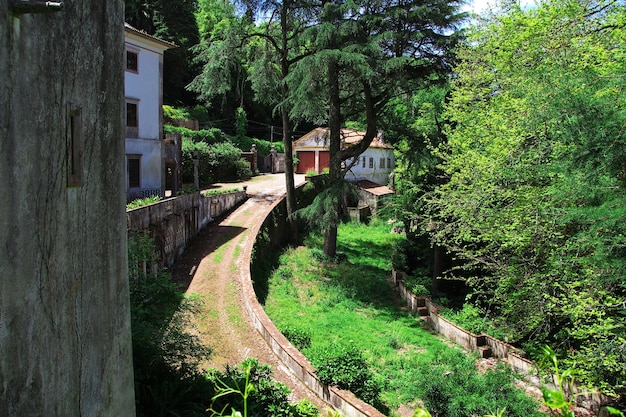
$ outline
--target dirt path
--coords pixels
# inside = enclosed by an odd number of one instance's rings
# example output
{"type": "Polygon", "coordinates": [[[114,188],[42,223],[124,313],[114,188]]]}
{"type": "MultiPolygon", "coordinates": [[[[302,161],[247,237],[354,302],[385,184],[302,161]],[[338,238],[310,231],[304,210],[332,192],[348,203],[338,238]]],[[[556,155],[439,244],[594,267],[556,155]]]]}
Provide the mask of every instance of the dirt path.
{"type": "MultiPolygon", "coordinates": [[[[247,193],[250,198],[242,205],[221,221],[212,223],[193,240],[172,270],[175,279],[188,285],[187,293],[199,294],[204,302],[203,310],[196,318],[196,323],[203,341],[214,350],[206,367],[222,369],[227,365],[237,365],[247,358],[257,358],[259,362],[272,366],[275,379],[289,386],[292,391],[291,400],[307,398],[321,409],[325,408],[325,404],[320,400],[285,367],[273,353],[252,324],[247,311],[244,306],[240,289],[240,284],[243,272],[242,255],[246,246],[253,244],[254,236],[250,236],[250,230],[264,220],[272,204],[285,193],[285,181],[284,174],[255,177],[252,181],[238,184],[218,184],[217,188],[233,188],[247,185],[247,193]]],[[[296,176],[296,185],[304,181],[303,176],[296,176]]]]}

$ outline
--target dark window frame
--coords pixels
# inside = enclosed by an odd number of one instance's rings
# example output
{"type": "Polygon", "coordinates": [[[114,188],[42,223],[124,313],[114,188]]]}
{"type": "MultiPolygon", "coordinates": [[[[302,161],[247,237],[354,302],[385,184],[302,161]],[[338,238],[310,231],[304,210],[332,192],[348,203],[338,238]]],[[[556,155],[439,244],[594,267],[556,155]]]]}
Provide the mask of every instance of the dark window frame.
{"type": "Polygon", "coordinates": [[[139,100],[130,99],[126,99],[125,115],[126,137],[129,138],[138,138],[139,118],[139,100]]]}
{"type": "Polygon", "coordinates": [[[141,155],[129,154],[127,157],[127,185],[129,189],[134,188],[141,188],[141,155]]]}
{"type": "Polygon", "coordinates": [[[126,70],[130,72],[136,73],[140,72],[138,71],[139,61],[139,51],[134,50],[126,49],[125,53],[126,59],[126,70]]]}

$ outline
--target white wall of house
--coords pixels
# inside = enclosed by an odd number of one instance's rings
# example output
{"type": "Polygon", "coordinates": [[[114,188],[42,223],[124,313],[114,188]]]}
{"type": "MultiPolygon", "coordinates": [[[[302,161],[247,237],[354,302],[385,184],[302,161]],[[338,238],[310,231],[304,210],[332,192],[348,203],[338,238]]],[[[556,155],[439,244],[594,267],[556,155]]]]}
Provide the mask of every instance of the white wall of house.
{"type": "Polygon", "coordinates": [[[163,55],[165,50],[174,47],[174,45],[160,40],[126,25],[125,30],[125,92],[126,110],[128,114],[128,102],[136,106],[136,128],[129,128],[128,117],[126,121],[126,138],[125,143],[127,200],[154,194],[163,196],[165,185],[165,170],[162,135],[162,94],[163,72],[163,55]],[[139,159],[139,184],[131,184],[129,169],[129,159],[139,159]],[[129,53],[136,55],[136,69],[129,68],[127,58],[129,53]]]}
{"type": "Polygon", "coordinates": [[[138,72],[125,71],[125,95],[127,99],[138,101],[138,138],[160,140],[162,117],[162,80],[163,50],[156,51],[148,45],[147,41],[142,42],[138,39],[130,37],[127,33],[126,44],[126,50],[136,51],[138,55],[138,72]]]}
{"type": "Polygon", "coordinates": [[[162,183],[162,175],[164,171],[163,164],[163,149],[161,141],[150,139],[128,139],[127,137],[126,142],[125,151],[127,156],[126,163],[126,171],[128,174],[128,158],[134,158],[138,157],[140,161],[141,182],[141,186],[134,188],[130,187],[128,175],[126,181],[127,190],[131,191],[138,191],[142,190],[149,191],[153,193],[157,190],[161,191],[162,183]]]}
{"type": "MultiPolygon", "coordinates": [[[[389,176],[395,167],[395,159],[393,149],[385,148],[373,148],[369,147],[364,153],[357,157],[358,161],[346,174],[346,179],[352,181],[365,179],[383,185],[387,185],[389,181],[389,176]],[[372,163],[370,166],[370,159],[372,163]]],[[[347,160],[345,166],[349,166],[353,160],[347,160]]]]}

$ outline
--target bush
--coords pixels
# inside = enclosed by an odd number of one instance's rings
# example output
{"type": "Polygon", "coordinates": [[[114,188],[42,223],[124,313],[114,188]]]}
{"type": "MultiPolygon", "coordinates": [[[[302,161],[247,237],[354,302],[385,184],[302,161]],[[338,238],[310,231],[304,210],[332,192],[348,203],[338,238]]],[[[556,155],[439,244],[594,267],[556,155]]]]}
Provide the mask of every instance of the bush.
{"type": "Polygon", "coordinates": [[[513,373],[501,363],[494,369],[487,370],[484,375],[477,374],[473,361],[469,358],[447,355],[439,359],[438,363],[434,363],[422,372],[420,380],[414,382],[420,385],[423,392],[420,396],[424,403],[425,408],[429,410],[433,416],[446,417],[468,417],[488,415],[505,408],[507,416],[518,416],[522,417],[543,416],[538,410],[538,404],[513,385],[513,373]]]}
{"type": "Polygon", "coordinates": [[[411,293],[418,297],[431,297],[432,287],[432,282],[430,278],[424,275],[409,275],[405,280],[405,284],[407,288],[411,291],[411,293]]]}
{"type": "Polygon", "coordinates": [[[198,373],[198,365],[210,355],[210,349],[203,345],[196,335],[187,331],[191,326],[190,317],[201,305],[197,298],[186,297],[172,280],[169,274],[161,270],[144,272],[143,265],[151,266],[155,260],[152,240],[146,235],[137,235],[129,237],[129,273],[131,320],[136,406],[138,416],[202,415],[207,406],[207,398],[213,395],[213,387],[198,373]]]}
{"type": "Polygon", "coordinates": [[[159,196],[151,196],[140,199],[137,199],[127,204],[126,208],[129,210],[144,206],[158,202],[162,200],[163,199],[159,196]]]}
{"type": "Polygon", "coordinates": [[[199,161],[198,172],[200,185],[202,186],[210,184],[216,181],[237,179],[250,177],[252,174],[249,166],[247,162],[241,159],[241,151],[228,141],[209,144],[202,142],[193,142],[188,139],[183,139],[182,154],[182,162],[181,167],[183,182],[194,183],[194,171],[193,160],[195,155],[199,161]]]}
{"type": "Polygon", "coordinates": [[[164,133],[178,134],[185,140],[195,143],[203,142],[209,145],[221,142],[227,141],[228,137],[218,128],[214,128],[196,131],[182,127],[177,127],[169,125],[164,125],[164,133]]]}
{"type": "Polygon", "coordinates": [[[382,402],[380,398],[380,394],[382,390],[381,384],[376,380],[373,373],[369,368],[360,351],[355,347],[351,345],[334,345],[325,349],[319,350],[313,353],[318,378],[322,383],[339,387],[339,388],[349,390],[362,400],[378,408],[382,407],[382,402]]]}
{"type": "Polygon", "coordinates": [[[230,189],[222,189],[208,190],[203,192],[202,194],[204,197],[208,197],[233,193],[241,191],[241,189],[237,188],[232,188],[230,189]]]}
{"type": "Polygon", "coordinates": [[[280,331],[290,342],[293,345],[299,350],[302,351],[310,347],[311,343],[311,336],[310,332],[291,326],[286,326],[288,327],[281,328],[280,331]]]}
{"type": "Polygon", "coordinates": [[[227,366],[224,374],[214,370],[208,373],[206,378],[221,389],[221,396],[213,398],[211,409],[219,415],[226,410],[229,416],[232,409],[243,413],[244,407],[244,395],[247,395],[245,408],[248,416],[287,417],[310,417],[318,415],[318,410],[310,403],[293,404],[288,401],[289,390],[286,386],[273,380],[271,369],[268,365],[260,365],[256,359],[247,359],[239,366],[227,366]],[[251,392],[249,386],[253,387],[251,392]]]}

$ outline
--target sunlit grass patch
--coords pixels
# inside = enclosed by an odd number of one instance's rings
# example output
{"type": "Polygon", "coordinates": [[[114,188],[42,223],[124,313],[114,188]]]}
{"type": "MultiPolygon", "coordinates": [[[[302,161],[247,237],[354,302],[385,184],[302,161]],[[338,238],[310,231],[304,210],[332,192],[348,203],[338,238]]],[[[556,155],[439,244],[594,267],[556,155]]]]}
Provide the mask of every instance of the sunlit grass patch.
{"type": "MultiPolygon", "coordinates": [[[[506,405],[509,415],[537,416],[537,405],[513,386],[513,376],[509,370],[499,369],[480,376],[476,371],[474,364],[478,357],[463,351],[423,327],[420,318],[399,309],[394,302],[393,290],[387,279],[390,267],[390,254],[395,241],[404,237],[390,233],[391,226],[375,222],[370,227],[354,223],[341,226],[339,230],[338,251],[346,256],[343,261],[322,262],[319,253],[323,238],[319,235],[308,237],[306,246],[289,249],[281,256],[279,265],[271,276],[265,310],[279,329],[286,328],[293,334],[304,335],[310,339],[310,344],[300,350],[312,361],[315,367],[322,366],[327,360],[335,361],[337,352],[342,352],[364,360],[372,372],[368,384],[382,389],[375,405],[391,415],[403,404],[424,404],[442,416],[485,415],[506,405]]],[[[366,391],[364,395],[369,396],[374,391],[366,391]]],[[[354,378],[363,377],[355,373],[354,378]]]]}

